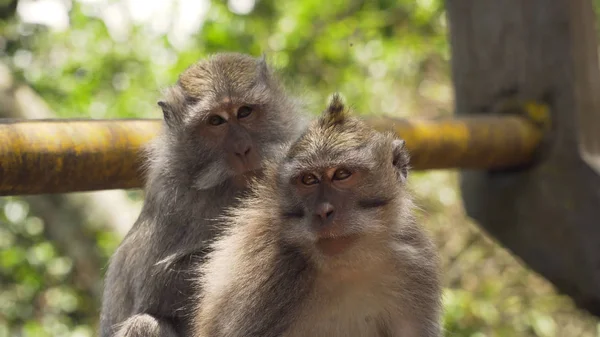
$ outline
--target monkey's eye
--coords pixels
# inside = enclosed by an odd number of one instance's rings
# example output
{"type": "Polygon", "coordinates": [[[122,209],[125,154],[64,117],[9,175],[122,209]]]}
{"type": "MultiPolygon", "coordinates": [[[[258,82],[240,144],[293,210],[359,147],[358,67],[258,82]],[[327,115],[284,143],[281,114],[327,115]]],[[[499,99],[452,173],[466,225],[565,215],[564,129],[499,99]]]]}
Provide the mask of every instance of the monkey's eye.
{"type": "Polygon", "coordinates": [[[317,177],[313,174],[306,174],[301,177],[301,182],[305,185],[313,185],[318,183],[319,181],[317,177]]]}
{"type": "Polygon", "coordinates": [[[215,126],[220,125],[226,122],[227,121],[223,118],[217,115],[213,115],[209,117],[208,122],[211,125],[215,126]]]}
{"type": "Polygon", "coordinates": [[[345,169],[339,169],[335,171],[333,175],[333,180],[344,180],[350,177],[352,174],[349,170],[345,169]]]}
{"type": "Polygon", "coordinates": [[[239,118],[245,118],[249,116],[253,111],[252,107],[247,106],[243,106],[238,109],[237,116],[239,118]]]}

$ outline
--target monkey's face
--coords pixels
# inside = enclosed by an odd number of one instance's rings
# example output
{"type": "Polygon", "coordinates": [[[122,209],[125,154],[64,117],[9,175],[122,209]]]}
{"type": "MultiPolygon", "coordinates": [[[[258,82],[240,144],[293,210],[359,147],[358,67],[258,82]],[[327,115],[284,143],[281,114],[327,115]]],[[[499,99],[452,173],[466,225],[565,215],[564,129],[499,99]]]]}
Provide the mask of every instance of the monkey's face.
{"type": "Polygon", "coordinates": [[[269,131],[276,127],[277,113],[267,102],[250,99],[243,99],[233,96],[226,96],[209,103],[199,103],[202,107],[196,107],[199,111],[195,120],[189,122],[185,143],[195,145],[190,148],[197,152],[198,164],[198,170],[196,182],[197,187],[208,187],[226,179],[231,179],[240,186],[245,186],[249,177],[253,176],[261,170],[263,158],[268,157],[271,149],[274,145],[278,145],[283,141],[283,137],[277,137],[278,133],[269,131]]]}
{"type": "Polygon", "coordinates": [[[245,55],[227,54],[196,65],[183,73],[178,84],[172,88],[166,101],[160,103],[170,132],[176,160],[186,166],[184,172],[192,175],[193,187],[200,190],[214,187],[228,180],[241,187],[246,186],[250,178],[261,171],[264,159],[272,156],[278,146],[293,135],[289,127],[296,114],[290,106],[287,99],[270,76],[264,61],[260,61],[245,55]]]}
{"type": "Polygon", "coordinates": [[[288,221],[283,230],[288,233],[287,238],[315,248],[315,252],[328,256],[337,255],[350,250],[362,242],[371,242],[386,234],[391,223],[390,218],[396,216],[406,176],[405,172],[403,142],[379,135],[372,139],[372,143],[350,148],[328,143],[318,144],[303,151],[299,151],[282,166],[282,196],[286,195],[281,204],[282,211],[288,221]],[[308,152],[318,149],[314,154],[308,152]]]}
{"type": "Polygon", "coordinates": [[[196,129],[198,141],[202,141],[207,147],[213,149],[216,156],[220,152],[225,166],[233,176],[242,176],[259,169],[261,161],[260,150],[257,146],[256,132],[260,131],[260,126],[263,122],[264,113],[257,105],[232,102],[229,97],[225,97],[211,109],[203,114],[197,124],[196,129]]]}

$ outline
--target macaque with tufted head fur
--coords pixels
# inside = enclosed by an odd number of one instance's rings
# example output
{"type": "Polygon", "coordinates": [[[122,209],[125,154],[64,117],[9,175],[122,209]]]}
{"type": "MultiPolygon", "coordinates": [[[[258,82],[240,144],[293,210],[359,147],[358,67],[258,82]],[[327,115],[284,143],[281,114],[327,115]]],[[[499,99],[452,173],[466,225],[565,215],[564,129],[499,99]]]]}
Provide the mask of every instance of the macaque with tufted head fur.
{"type": "Polygon", "coordinates": [[[441,337],[441,289],[436,248],[413,218],[411,197],[406,187],[409,159],[403,140],[392,135],[377,132],[358,119],[350,116],[339,97],[335,95],[328,108],[288,150],[267,166],[265,176],[258,180],[251,196],[225,218],[226,232],[213,244],[214,248],[201,268],[199,281],[202,290],[198,298],[198,311],[193,319],[194,337],[290,337],[313,336],[343,337],[352,336],[441,337]]]}

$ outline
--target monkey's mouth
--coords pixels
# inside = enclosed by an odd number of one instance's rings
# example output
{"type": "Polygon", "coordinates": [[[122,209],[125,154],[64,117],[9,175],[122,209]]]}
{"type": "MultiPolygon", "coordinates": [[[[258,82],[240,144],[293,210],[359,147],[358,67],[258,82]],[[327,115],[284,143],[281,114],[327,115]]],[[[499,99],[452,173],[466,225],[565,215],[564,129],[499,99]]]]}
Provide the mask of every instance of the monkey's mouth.
{"type": "Polygon", "coordinates": [[[320,236],[316,243],[317,248],[324,254],[328,256],[332,256],[340,254],[344,252],[350,248],[357,240],[360,236],[357,234],[349,234],[351,235],[337,236],[320,236]]]}
{"type": "Polygon", "coordinates": [[[228,156],[226,160],[228,164],[233,175],[242,175],[253,174],[251,173],[260,169],[262,165],[260,158],[256,154],[250,158],[246,158],[242,159],[238,158],[233,158],[232,156],[228,156]]]}
{"type": "Polygon", "coordinates": [[[257,164],[247,165],[243,165],[240,164],[236,165],[232,165],[231,170],[232,168],[232,172],[236,175],[244,175],[249,173],[250,172],[256,171],[261,167],[257,164]]]}

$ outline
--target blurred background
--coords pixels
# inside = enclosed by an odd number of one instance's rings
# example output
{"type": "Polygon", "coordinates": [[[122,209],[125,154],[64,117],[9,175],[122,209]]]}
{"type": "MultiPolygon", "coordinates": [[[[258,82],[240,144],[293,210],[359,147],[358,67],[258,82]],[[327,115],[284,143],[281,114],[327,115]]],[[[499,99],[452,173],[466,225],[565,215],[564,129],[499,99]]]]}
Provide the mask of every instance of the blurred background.
{"type": "MultiPolygon", "coordinates": [[[[91,118],[162,117],[156,104],[161,89],[175,82],[178,74],[191,64],[212,52],[237,51],[257,55],[265,52],[269,60],[279,68],[292,93],[303,96],[316,114],[333,91],[341,91],[360,114],[385,114],[398,117],[432,117],[452,115],[453,101],[449,70],[449,49],[444,3],[440,0],[345,0],[319,1],[233,0],[227,1],[189,0],[0,0],[0,118],[91,118]]],[[[139,213],[143,194],[139,191],[108,191],[62,195],[0,198],[0,336],[60,336],[83,337],[96,335],[102,280],[107,261],[139,213]]],[[[444,265],[446,335],[460,337],[507,336],[600,336],[599,321],[574,307],[571,299],[557,294],[550,284],[493,241],[464,215],[455,171],[430,171],[413,173],[411,183],[421,208],[419,215],[439,246],[444,265]]]]}

